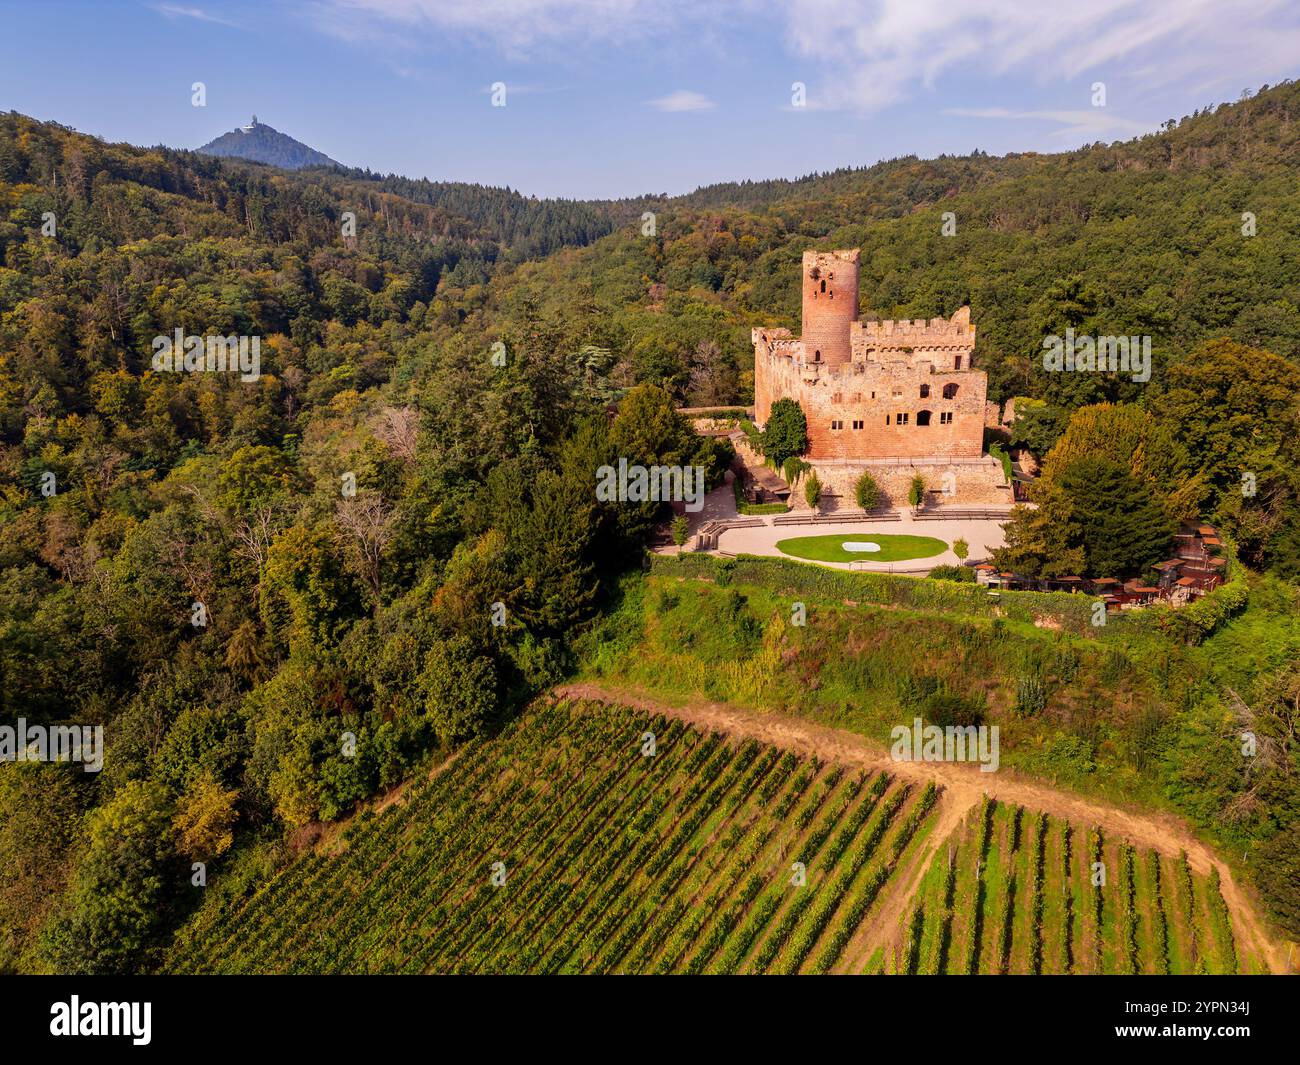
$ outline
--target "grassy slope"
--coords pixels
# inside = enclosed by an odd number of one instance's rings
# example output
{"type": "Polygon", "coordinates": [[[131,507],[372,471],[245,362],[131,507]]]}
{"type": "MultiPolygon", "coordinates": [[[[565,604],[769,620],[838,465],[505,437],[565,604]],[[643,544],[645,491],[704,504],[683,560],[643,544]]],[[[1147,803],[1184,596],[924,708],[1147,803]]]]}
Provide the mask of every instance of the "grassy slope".
{"type": "Polygon", "coordinates": [[[1226,788],[1240,763],[1218,753],[1226,735],[1219,694],[1227,684],[1240,691],[1300,651],[1300,623],[1290,590],[1274,581],[1253,580],[1250,606],[1197,647],[1161,635],[1155,615],[1114,617],[1100,630],[1086,624],[1088,597],[1023,593],[991,602],[982,590],[944,582],[833,571],[796,562],[743,559],[728,564],[692,557],[655,563],[651,573],[628,582],[622,604],[586,642],[581,670],[588,679],[633,686],[674,699],[700,698],[792,712],[887,743],[892,727],[913,717],[908,685],[929,677],[957,694],[986,703],[986,721],[1001,728],[1002,763],[1050,782],[1120,803],[1179,810],[1233,862],[1256,843],[1249,826],[1233,825],[1220,816],[1226,788]],[[1021,681],[1040,677],[1047,687],[1046,708],[1032,717],[1016,713],[1021,681]],[[805,626],[793,624],[793,603],[805,604],[805,626]]]}

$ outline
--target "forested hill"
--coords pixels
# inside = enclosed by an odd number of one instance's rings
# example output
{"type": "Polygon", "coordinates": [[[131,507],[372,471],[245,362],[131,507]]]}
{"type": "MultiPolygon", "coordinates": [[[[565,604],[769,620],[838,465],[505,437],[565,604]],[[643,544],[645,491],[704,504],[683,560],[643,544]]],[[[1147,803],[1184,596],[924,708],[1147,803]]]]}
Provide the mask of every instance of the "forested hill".
{"type": "MultiPolygon", "coordinates": [[[[1069,449],[1160,458],[1133,472],[1223,525],[1251,566],[1300,573],[1300,365],[1299,89],[1286,84],[1150,139],[1062,156],[908,162],[814,180],[797,195],[747,207],[699,201],[537,202],[514,193],[323,169],[288,172],[191,153],[115,145],[12,113],[0,116],[0,718],[103,725],[107,750],[101,774],[43,762],[0,766],[0,970],[131,971],[157,964],[172,928],[197,901],[192,863],[205,863],[210,884],[257,883],[316,829],[411,775],[429,756],[506,721],[522,701],[570,674],[579,637],[612,602],[656,509],[593,499],[594,471],[624,455],[652,464],[704,465],[716,485],[727,445],[696,437],[672,410],[674,402],[723,403],[750,398],[751,325],[796,323],[802,250],[861,246],[863,312],[914,318],[948,313],[969,301],[994,396],[1039,395],[1069,449]],[[1154,334],[1157,363],[1149,385],[1034,371],[1043,334],[1070,325],[1081,332],[1154,334]],[[153,370],[153,342],[176,331],[259,339],[259,375],[153,370]],[[1114,414],[1081,407],[1101,398],[1131,399],[1114,414]],[[1242,470],[1258,475],[1258,497],[1242,498],[1242,470]],[[956,236],[941,236],[941,212],[955,213],[956,236]]],[[[1279,840],[1296,807],[1257,791],[1237,768],[1203,770],[1198,825],[1241,814],[1234,831],[1251,841],[1279,840]]],[[[1261,701],[1296,644],[1275,615],[1295,614],[1295,588],[1278,580],[1233,657],[1233,688],[1261,701]]],[[[1168,707],[1152,707],[1153,752],[1186,738],[1188,728],[1168,707]]],[[[1205,684],[1205,720],[1233,721],[1205,684]]]]}
{"type": "MultiPolygon", "coordinates": [[[[942,155],[933,161],[906,156],[863,167],[846,167],[793,179],[750,180],[720,183],[702,187],[673,201],[698,208],[731,206],[758,209],[791,201],[861,197],[868,210],[901,211],[994,181],[1012,180],[1046,168],[1060,173],[1081,170],[1175,170],[1202,169],[1233,164],[1245,159],[1261,162],[1269,158],[1297,162],[1297,140],[1294,128],[1295,85],[1288,83],[1273,89],[1267,86],[1236,103],[1207,106],[1179,119],[1169,119],[1158,132],[1110,144],[1097,143],[1064,153],[1017,153],[996,157],[977,149],[967,156],[942,155]]],[[[977,139],[980,126],[972,125],[971,140],[977,139]]]]}
{"type": "Polygon", "coordinates": [[[565,246],[582,246],[610,233],[616,218],[630,217],[630,211],[609,203],[529,197],[510,189],[455,182],[441,182],[390,175],[384,176],[353,169],[341,171],[347,177],[366,180],[378,189],[396,194],[412,202],[432,205],[459,217],[468,219],[493,234],[507,247],[513,259],[539,258],[565,246]]]}
{"type": "MultiPolygon", "coordinates": [[[[574,339],[597,331],[580,312],[561,322],[491,309],[487,283],[523,244],[583,239],[591,208],[460,189],[453,205],[410,200],[366,177],[319,170],[292,173],[190,153],[115,145],[12,113],[0,118],[0,722],[102,724],[107,748],[101,774],[49,763],[0,764],[0,970],[123,971],[149,966],[179,914],[192,904],[191,860],[223,876],[231,850],[260,862],[261,846],[352,809],[359,800],[404,779],[438,746],[449,747],[509,716],[512,706],[564,676],[568,638],[594,616],[608,583],[636,557],[655,508],[596,505],[590,484],[616,448],[604,410],[615,353],[574,339]],[[261,360],[250,378],[202,366],[154,368],[155,343],[174,334],[256,340],[261,360]],[[355,737],[357,758],[339,759],[338,730],[355,737]],[[506,626],[490,624],[492,603],[506,605],[506,626]],[[489,361],[498,338],[509,358],[489,361]]],[[[641,419],[671,431],[654,456],[707,467],[716,486],[728,454],[675,419],[668,395],[648,389],[641,419]]]]}
{"type": "Polygon", "coordinates": [[[255,116],[251,124],[225,133],[198,149],[198,153],[223,157],[232,157],[292,170],[312,166],[338,166],[335,160],[288,135],[257,121],[255,116]]]}
{"type": "Polygon", "coordinates": [[[382,176],[333,164],[288,172],[248,160],[166,148],[111,144],[54,123],[43,123],[12,112],[0,115],[0,181],[20,187],[28,205],[38,196],[46,206],[68,206],[67,240],[75,240],[86,207],[95,212],[99,235],[120,242],[169,230],[162,216],[184,212],[224,215],[231,224],[213,229],[215,218],[189,219],[185,232],[196,236],[219,232],[281,242],[304,239],[316,244],[338,241],[340,214],[350,210],[377,224],[357,226],[362,244],[371,236],[408,236],[425,242],[452,239],[472,240],[488,263],[507,252],[517,258],[549,252],[567,244],[586,243],[610,231],[607,207],[570,201],[529,198],[511,190],[461,183],[441,183],[382,176]],[[133,204],[132,210],[110,210],[107,202],[125,196],[133,204]],[[163,201],[156,192],[192,202],[163,201]]]}
{"type": "Polygon", "coordinates": [[[1300,85],[1286,82],[1240,102],[1203,111],[1149,137],[1057,155],[971,156],[924,161],[909,158],[805,179],[710,186],[685,197],[628,201],[657,214],[657,240],[641,239],[639,214],[607,240],[533,268],[539,291],[560,305],[593,279],[611,312],[637,301],[644,308],[666,296],[674,321],[662,323],[653,340],[629,322],[638,362],[693,403],[744,398],[707,394],[690,383],[696,345],[706,337],[720,343],[733,380],[751,361],[747,330],[754,324],[798,325],[798,256],[806,247],[862,247],[862,313],[886,317],[932,317],[969,302],[979,333],[977,355],[990,374],[994,398],[1046,394],[1066,404],[1135,396],[1138,390],[1119,381],[1049,381],[1031,365],[1044,335],[1073,325],[1078,333],[1150,333],[1161,363],[1206,337],[1227,336],[1290,356],[1300,355],[1300,325],[1295,296],[1300,270],[1300,85]],[[955,215],[956,236],[942,235],[942,213],[955,215]],[[1255,216],[1255,237],[1242,235],[1246,212],[1255,216]]]}

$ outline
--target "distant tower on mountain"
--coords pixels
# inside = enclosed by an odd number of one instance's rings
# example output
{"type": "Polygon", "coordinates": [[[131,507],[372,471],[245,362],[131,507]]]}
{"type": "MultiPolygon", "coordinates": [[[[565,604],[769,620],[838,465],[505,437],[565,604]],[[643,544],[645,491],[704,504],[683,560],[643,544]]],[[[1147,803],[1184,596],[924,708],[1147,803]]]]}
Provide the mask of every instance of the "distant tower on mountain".
{"type": "Polygon", "coordinates": [[[216,156],[241,158],[287,169],[296,169],[309,166],[337,166],[334,160],[268,125],[260,122],[257,116],[253,115],[249,124],[238,127],[210,142],[197,150],[202,153],[216,156]]]}

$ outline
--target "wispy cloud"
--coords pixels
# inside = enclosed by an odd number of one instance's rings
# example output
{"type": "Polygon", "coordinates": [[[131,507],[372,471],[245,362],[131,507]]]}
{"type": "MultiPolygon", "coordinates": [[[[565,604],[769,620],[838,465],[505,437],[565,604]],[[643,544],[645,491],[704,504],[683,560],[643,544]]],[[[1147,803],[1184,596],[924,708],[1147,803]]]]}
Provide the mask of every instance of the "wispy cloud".
{"type": "Polygon", "coordinates": [[[789,39],[795,51],[837,72],[819,88],[824,105],[869,111],[878,110],[936,85],[942,76],[974,71],[1022,78],[1038,84],[1068,82],[1085,74],[1146,87],[1172,82],[1205,84],[1207,79],[1242,78],[1244,85],[1295,73],[1300,18],[1286,0],[1236,0],[1229,9],[1217,0],[1076,0],[1053,8],[1049,17],[1040,6],[1017,0],[965,0],[960,6],[948,0],[794,0],[789,10],[789,39]]]}
{"type": "Polygon", "coordinates": [[[341,38],[380,40],[413,45],[412,34],[452,34],[497,45],[507,56],[516,58],[556,44],[581,45],[585,43],[635,40],[653,33],[670,31],[689,6],[682,0],[662,0],[661,4],[642,0],[422,0],[322,0],[308,12],[313,24],[341,38]]]}
{"type": "Polygon", "coordinates": [[[170,19],[186,18],[236,28],[241,28],[239,24],[222,16],[212,14],[204,9],[197,7],[166,3],[151,4],[152,9],[170,19]]]}
{"type": "Polygon", "coordinates": [[[948,84],[1004,79],[1029,87],[1069,85],[1084,106],[1091,79],[1104,80],[1112,90],[1106,120],[1027,113],[975,116],[1056,120],[1067,130],[1127,129],[1115,112],[1130,113],[1134,100],[1171,86],[1182,95],[1237,89],[1295,75],[1300,54],[1300,6],[1289,0],[1193,0],[1072,0],[1045,13],[1042,5],[1015,0],[788,0],[782,8],[747,0],[507,0],[320,0],[301,9],[312,25],[349,41],[382,42],[387,50],[403,53],[453,35],[495,48],[510,60],[545,53],[572,59],[613,47],[643,47],[651,37],[721,42],[756,32],[772,34],[775,48],[788,54],[791,80],[808,80],[808,110],[878,111],[948,84]]]}
{"type": "Polygon", "coordinates": [[[657,110],[665,112],[688,112],[710,110],[716,106],[714,102],[702,94],[694,91],[684,89],[675,91],[663,97],[647,101],[648,105],[657,110]]]}
{"type": "Polygon", "coordinates": [[[1003,108],[949,108],[943,110],[943,114],[970,118],[1052,122],[1061,127],[1053,131],[1054,136],[1076,138],[1080,136],[1096,138],[1104,135],[1132,135],[1150,132],[1150,125],[1126,118],[1100,107],[1095,109],[1065,110],[1015,110],[1003,108]]]}

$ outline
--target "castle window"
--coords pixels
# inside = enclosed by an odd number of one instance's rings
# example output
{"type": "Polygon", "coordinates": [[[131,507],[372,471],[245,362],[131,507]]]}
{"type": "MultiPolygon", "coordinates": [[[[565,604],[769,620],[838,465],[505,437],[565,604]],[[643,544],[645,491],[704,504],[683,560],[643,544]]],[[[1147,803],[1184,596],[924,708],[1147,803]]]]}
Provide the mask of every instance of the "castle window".
{"type": "Polygon", "coordinates": [[[888,427],[891,423],[891,416],[887,414],[886,417],[886,424],[888,427]]]}
{"type": "Polygon", "coordinates": [[[962,355],[956,355],[954,359],[954,370],[962,370],[962,355]]]}
{"type": "Polygon", "coordinates": [[[949,411],[941,412],[940,421],[941,425],[951,424],[953,419],[953,414],[949,411]]]}
{"type": "Polygon", "coordinates": [[[831,425],[831,430],[843,430],[843,420],[832,420],[831,425]]]}
{"type": "Polygon", "coordinates": [[[854,430],[862,430],[864,427],[864,420],[853,420],[852,426],[854,430]]]}
{"type": "Polygon", "coordinates": [[[876,394],[873,390],[873,392],[871,392],[871,398],[873,401],[876,397],[876,394]]]}
{"type": "Polygon", "coordinates": [[[843,397],[841,393],[837,393],[832,395],[832,402],[837,404],[842,403],[843,397]]]}
{"type": "Polygon", "coordinates": [[[931,419],[931,412],[928,410],[922,410],[917,413],[917,418],[916,423],[918,427],[923,426],[929,426],[931,419]]]}
{"type": "Polygon", "coordinates": [[[901,425],[908,425],[909,415],[905,412],[901,412],[896,415],[896,424],[901,425]]]}
{"type": "Polygon", "coordinates": [[[929,398],[930,394],[930,387],[927,383],[920,386],[919,394],[921,399],[929,398]]]}
{"type": "Polygon", "coordinates": [[[892,394],[893,398],[899,398],[902,396],[902,392],[901,388],[893,388],[892,394]]]}
{"type": "Polygon", "coordinates": [[[952,399],[956,397],[958,393],[959,387],[956,383],[949,383],[944,385],[943,390],[943,399],[952,399]]]}
{"type": "Polygon", "coordinates": [[[814,353],[814,362],[820,362],[821,356],[820,350],[816,350],[814,353]]]}
{"type": "Polygon", "coordinates": [[[820,291],[825,294],[826,291],[826,281],[822,280],[820,283],[820,291]]]}

